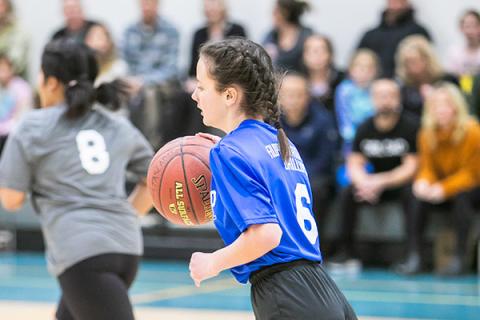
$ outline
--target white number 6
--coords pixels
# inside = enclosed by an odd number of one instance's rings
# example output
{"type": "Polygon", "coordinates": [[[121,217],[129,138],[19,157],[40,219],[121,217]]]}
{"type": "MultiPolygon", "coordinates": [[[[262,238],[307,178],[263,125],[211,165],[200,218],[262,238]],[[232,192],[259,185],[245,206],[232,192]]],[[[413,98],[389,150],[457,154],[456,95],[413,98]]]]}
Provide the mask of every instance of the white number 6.
{"type": "Polygon", "coordinates": [[[302,200],[303,198],[310,205],[311,201],[308,190],[306,185],[301,183],[297,183],[295,191],[296,207],[297,213],[296,217],[299,224],[304,233],[311,244],[315,244],[317,240],[318,236],[318,231],[315,220],[310,209],[304,206],[302,200]],[[306,222],[307,220],[309,223],[310,229],[307,229],[306,222]]]}
{"type": "Polygon", "coordinates": [[[76,139],[77,147],[79,151],[80,159],[83,167],[89,174],[94,175],[102,174],[108,169],[110,162],[109,154],[106,149],[105,140],[101,134],[94,130],[82,130],[77,134],[76,139]]]}

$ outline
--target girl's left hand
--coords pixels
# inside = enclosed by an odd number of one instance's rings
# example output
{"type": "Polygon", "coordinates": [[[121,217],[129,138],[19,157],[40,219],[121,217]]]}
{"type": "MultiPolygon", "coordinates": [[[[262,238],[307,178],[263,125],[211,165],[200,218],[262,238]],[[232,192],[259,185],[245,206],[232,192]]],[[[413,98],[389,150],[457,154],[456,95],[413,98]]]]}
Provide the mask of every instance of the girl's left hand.
{"type": "Polygon", "coordinates": [[[215,266],[213,253],[208,253],[196,252],[192,254],[189,266],[191,279],[192,278],[196,286],[199,287],[201,282],[204,280],[214,277],[218,275],[220,271],[215,266]]]}

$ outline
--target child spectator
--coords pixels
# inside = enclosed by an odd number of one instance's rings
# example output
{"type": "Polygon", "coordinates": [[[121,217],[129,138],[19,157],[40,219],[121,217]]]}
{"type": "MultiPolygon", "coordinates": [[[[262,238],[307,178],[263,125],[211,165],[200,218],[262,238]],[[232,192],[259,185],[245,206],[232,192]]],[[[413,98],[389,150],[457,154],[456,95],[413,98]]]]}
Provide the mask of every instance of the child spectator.
{"type": "Polygon", "coordinates": [[[18,121],[21,114],[32,107],[32,91],[28,83],[20,77],[15,75],[13,62],[6,54],[0,54],[0,154],[3,149],[4,144],[8,136],[18,121]]]}
{"type": "Polygon", "coordinates": [[[336,90],[335,97],[336,116],[340,135],[343,140],[343,155],[347,156],[350,151],[357,127],[365,120],[374,114],[374,109],[370,94],[370,85],[377,75],[379,66],[377,57],[373,51],[366,49],[359,49],[353,56],[349,65],[348,78],[342,81],[336,90]]]}

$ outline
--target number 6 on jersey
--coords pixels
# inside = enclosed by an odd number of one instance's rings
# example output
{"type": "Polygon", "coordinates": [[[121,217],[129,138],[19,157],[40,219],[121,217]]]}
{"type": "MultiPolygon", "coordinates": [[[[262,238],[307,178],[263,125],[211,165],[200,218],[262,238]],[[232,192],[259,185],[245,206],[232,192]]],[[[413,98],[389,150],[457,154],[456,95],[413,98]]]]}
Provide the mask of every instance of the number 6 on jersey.
{"type": "Polygon", "coordinates": [[[110,162],[109,154],[106,149],[105,140],[101,134],[94,130],[82,130],[77,134],[76,138],[77,146],[82,166],[89,174],[93,175],[102,174],[108,169],[110,162]]]}
{"type": "Polygon", "coordinates": [[[318,231],[315,220],[310,209],[304,206],[302,201],[304,198],[309,205],[311,202],[310,196],[306,185],[302,183],[297,183],[295,191],[296,206],[297,216],[297,221],[307,238],[311,244],[315,244],[317,240],[318,236],[318,231]],[[307,229],[306,221],[309,221],[310,229],[307,229]]]}

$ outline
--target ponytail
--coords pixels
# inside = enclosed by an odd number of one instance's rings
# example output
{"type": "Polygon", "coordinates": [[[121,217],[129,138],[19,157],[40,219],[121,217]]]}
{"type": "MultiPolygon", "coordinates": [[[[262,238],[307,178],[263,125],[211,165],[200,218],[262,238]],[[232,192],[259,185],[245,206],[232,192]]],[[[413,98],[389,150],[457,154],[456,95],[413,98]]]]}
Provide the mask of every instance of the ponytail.
{"type": "Polygon", "coordinates": [[[65,94],[66,104],[68,108],[66,112],[66,117],[72,119],[80,117],[88,112],[96,101],[108,109],[115,111],[119,109],[128,98],[128,84],[122,80],[118,79],[108,83],[102,83],[99,87],[95,88],[92,82],[85,80],[72,80],[67,84],[65,94]]]}
{"type": "Polygon", "coordinates": [[[287,136],[282,126],[281,127],[281,122],[277,120],[274,124],[274,126],[277,130],[277,139],[279,144],[281,156],[284,163],[290,162],[289,161],[291,157],[291,151],[289,141],[287,136]]]}
{"type": "Polygon", "coordinates": [[[72,80],[66,85],[65,92],[65,100],[67,107],[66,114],[67,118],[77,118],[83,115],[88,111],[95,100],[95,90],[92,82],[85,80],[72,80]]]}
{"type": "Polygon", "coordinates": [[[96,90],[96,101],[111,110],[117,110],[128,100],[129,96],[128,85],[125,81],[118,79],[108,83],[102,83],[96,90]]]}

